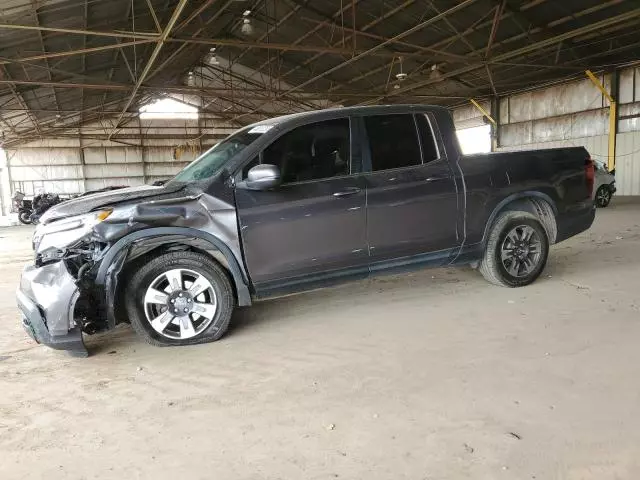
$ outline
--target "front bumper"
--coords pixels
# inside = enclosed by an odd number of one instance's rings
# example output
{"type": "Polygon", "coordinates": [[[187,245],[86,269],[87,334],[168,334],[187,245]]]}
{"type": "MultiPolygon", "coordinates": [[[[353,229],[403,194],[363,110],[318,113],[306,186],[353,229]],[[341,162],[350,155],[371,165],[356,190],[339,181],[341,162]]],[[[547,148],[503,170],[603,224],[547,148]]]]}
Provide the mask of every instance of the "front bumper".
{"type": "Polygon", "coordinates": [[[23,270],[19,288],[16,293],[18,306],[22,314],[22,323],[28,335],[39,343],[44,344],[54,349],[67,350],[74,356],[87,357],[88,353],[83,342],[80,327],[75,324],[73,316],[76,302],[79,296],[79,291],[74,278],[69,274],[64,263],[60,261],[38,268],[32,265],[26,265],[23,270]]]}

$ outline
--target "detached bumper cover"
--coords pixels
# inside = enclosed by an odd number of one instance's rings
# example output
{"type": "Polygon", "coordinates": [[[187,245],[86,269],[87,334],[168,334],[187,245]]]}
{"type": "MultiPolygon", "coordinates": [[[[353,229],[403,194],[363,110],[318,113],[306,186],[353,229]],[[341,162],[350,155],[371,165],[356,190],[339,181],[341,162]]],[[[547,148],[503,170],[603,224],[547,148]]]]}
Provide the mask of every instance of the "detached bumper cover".
{"type": "Polygon", "coordinates": [[[58,262],[38,268],[32,265],[28,265],[24,267],[19,287],[16,293],[18,306],[22,314],[22,323],[28,335],[39,343],[47,345],[54,349],[67,350],[74,356],[87,356],[88,353],[83,343],[81,330],[73,321],[75,305],[79,295],[79,291],[74,279],[67,270],[63,262],[58,262]]]}

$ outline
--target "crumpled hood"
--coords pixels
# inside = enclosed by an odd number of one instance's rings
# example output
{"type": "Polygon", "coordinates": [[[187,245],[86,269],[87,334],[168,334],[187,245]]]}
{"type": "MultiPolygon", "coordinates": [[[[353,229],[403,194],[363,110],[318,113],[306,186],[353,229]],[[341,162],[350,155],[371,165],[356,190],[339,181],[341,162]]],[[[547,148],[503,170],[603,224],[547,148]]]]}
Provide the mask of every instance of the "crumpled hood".
{"type": "Polygon", "coordinates": [[[58,219],[86,213],[98,208],[143,198],[156,197],[164,198],[183,189],[185,185],[165,186],[152,186],[144,185],[142,186],[132,187],[97,193],[75,198],[61,203],[47,210],[40,219],[41,224],[46,224],[58,219]]]}

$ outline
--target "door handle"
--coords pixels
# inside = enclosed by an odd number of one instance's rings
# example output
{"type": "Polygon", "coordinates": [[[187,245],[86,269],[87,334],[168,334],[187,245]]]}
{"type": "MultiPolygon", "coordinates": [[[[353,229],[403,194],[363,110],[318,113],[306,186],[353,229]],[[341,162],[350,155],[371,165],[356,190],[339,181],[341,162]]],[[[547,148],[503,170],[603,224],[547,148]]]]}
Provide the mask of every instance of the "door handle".
{"type": "Polygon", "coordinates": [[[436,176],[428,177],[426,180],[427,183],[429,183],[441,180],[445,180],[450,178],[450,176],[446,175],[442,175],[440,176],[436,176]]]}
{"type": "Polygon", "coordinates": [[[358,193],[362,190],[361,189],[357,187],[351,187],[342,191],[333,193],[333,196],[337,198],[341,198],[353,195],[358,193]]]}

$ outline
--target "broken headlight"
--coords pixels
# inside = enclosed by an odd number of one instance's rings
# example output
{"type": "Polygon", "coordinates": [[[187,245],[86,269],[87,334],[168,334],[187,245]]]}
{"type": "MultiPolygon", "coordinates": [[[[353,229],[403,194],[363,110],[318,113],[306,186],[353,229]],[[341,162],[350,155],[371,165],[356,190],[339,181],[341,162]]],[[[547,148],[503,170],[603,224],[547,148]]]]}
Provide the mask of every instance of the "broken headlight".
{"type": "Polygon", "coordinates": [[[38,226],[32,240],[34,251],[39,252],[53,248],[62,249],[77,242],[79,240],[91,233],[93,227],[110,216],[113,210],[109,209],[71,217],[63,219],[44,225],[38,226]]]}

